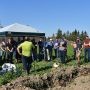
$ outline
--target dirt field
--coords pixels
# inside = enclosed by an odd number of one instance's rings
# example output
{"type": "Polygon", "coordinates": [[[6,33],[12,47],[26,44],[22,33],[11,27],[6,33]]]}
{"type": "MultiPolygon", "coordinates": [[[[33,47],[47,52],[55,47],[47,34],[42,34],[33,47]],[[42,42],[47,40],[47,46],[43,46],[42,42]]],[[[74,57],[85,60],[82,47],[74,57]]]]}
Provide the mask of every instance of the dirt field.
{"type": "Polygon", "coordinates": [[[52,68],[51,72],[49,74],[45,74],[42,76],[38,76],[40,75],[32,76],[34,75],[30,76],[20,77],[10,83],[9,83],[6,85],[1,86],[0,89],[1,90],[90,90],[90,66],[83,66],[79,67],[75,67],[61,68],[52,68]]]}

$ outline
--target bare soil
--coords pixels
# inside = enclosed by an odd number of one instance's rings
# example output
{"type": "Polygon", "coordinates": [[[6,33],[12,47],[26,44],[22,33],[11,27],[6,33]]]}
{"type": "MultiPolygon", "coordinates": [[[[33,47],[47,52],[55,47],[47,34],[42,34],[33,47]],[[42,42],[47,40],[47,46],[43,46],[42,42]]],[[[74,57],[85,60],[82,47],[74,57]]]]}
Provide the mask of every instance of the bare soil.
{"type": "Polygon", "coordinates": [[[60,67],[56,68],[52,68],[51,72],[47,74],[41,75],[43,76],[37,75],[33,75],[22,77],[20,77],[7,84],[0,87],[0,90],[90,90],[90,65],[86,66],[75,67],[71,66],[66,68],[62,68],[60,67]]]}

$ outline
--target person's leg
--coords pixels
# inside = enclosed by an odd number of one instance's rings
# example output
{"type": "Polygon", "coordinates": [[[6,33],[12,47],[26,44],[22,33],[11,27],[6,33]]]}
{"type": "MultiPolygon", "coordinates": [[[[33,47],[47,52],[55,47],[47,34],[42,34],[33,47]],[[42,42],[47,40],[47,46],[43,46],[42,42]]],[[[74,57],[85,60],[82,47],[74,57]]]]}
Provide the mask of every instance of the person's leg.
{"type": "Polygon", "coordinates": [[[90,62],[90,48],[88,48],[88,62],[90,62]]]}
{"type": "Polygon", "coordinates": [[[86,47],[84,50],[84,61],[87,62],[87,53],[88,51],[86,47]]]}
{"type": "Polygon", "coordinates": [[[66,63],[68,61],[67,50],[68,49],[65,49],[65,53],[66,63]]]}
{"type": "Polygon", "coordinates": [[[45,47],[45,60],[47,60],[47,49],[45,47]]]}
{"type": "Polygon", "coordinates": [[[32,61],[32,56],[31,56],[27,58],[27,74],[31,73],[30,72],[31,66],[33,59],[32,61]]]}
{"type": "Polygon", "coordinates": [[[41,60],[43,60],[44,59],[43,54],[43,49],[41,49],[41,60]]]}
{"type": "Polygon", "coordinates": [[[60,58],[60,50],[58,48],[58,58],[60,58]]]}
{"type": "Polygon", "coordinates": [[[6,51],[4,51],[4,56],[3,59],[5,63],[6,57],[6,51]]]}
{"type": "Polygon", "coordinates": [[[57,47],[57,58],[59,58],[59,49],[57,47]]]}
{"type": "Polygon", "coordinates": [[[5,58],[5,62],[9,61],[8,60],[8,52],[6,51],[5,55],[6,53],[5,58]]]}
{"type": "Polygon", "coordinates": [[[80,50],[76,50],[76,57],[78,66],[80,66],[80,50]]]}
{"type": "Polygon", "coordinates": [[[65,61],[66,53],[63,49],[62,54],[62,63],[65,64],[66,62],[65,61]]]}
{"type": "Polygon", "coordinates": [[[13,52],[10,52],[10,60],[9,58],[11,64],[12,62],[13,64],[13,52]]]}
{"type": "Polygon", "coordinates": [[[49,48],[48,50],[47,48],[47,60],[50,60],[49,48]]]}
{"type": "Polygon", "coordinates": [[[44,46],[44,60],[46,60],[46,48],[44,46]]]}
{"type": "Polygon", "coordinates": [[[10,63],[10,52],[7,52],[7,61],[5,62],[10,63]]]}
{"type": "Polygon", "coordinates": [[[24,56],[22,56],[22,62],[24,71],[25,70],[27,70],[27,60],[26,62],[27,58],[24,56]]]}
{"type": "Polygon", "coordinates": [[[61,63],[63,63],[63,51],[60,50],[59,52],[61,63]]]}
{"type": "Polygon", "coordinates": [[[4,51],[0,50],[0,58],[2,61],[2,52],[4,51]]]}
{"type": "Polygon", "coordinates": [[[80,65],[80,57],[78,56],[77,59],[77,63],[79,67],[80,65]]]}
{"type": "Polygon", "coordinates": [[[49,52],[50,60],[52,60],[52,49],[50,49],[49,52]]]}
{"type": "Polygon", "coordinates": [[[75,61],[76,57],[76,49],[74,47],[74,58],[73,58],[75,61]]]}
{"type": "Polygon", "coordinates": [[[58,54],[58,59],[59,57],[61,61],[61,51],[59,49],[58,54]]]}
{"type": "Polygon", "coordinates": [[[55,59],[57,56],[57,49],[54,49],[55,55],[55,59]]]}
{"type": "Polygon", "coordinates": [[[4,60],[4,51],[2,51],[2,60],[4,60]]]}
{"type": "Polygon", "coordinates": [[[39,61],[43,60],[42,59],[42,50],[43,49],[39,48],[39,61]]]}
{"type": "Polygon", "coordinates": [[[37,60],[37,55],[36,50],[33,54],[34,56],[34,60],[37,60]]]}

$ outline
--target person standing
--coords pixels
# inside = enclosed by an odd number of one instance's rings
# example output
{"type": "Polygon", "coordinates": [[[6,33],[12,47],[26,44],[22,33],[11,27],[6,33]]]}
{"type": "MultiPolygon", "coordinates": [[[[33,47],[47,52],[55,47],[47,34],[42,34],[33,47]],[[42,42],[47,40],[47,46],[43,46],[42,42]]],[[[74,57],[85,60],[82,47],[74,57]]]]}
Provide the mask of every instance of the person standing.
{"type": "Polygon", "coordinates": [[[1,43],[1,44],[0,48],[2,53],[1,58],[5,63],[6,61],[6,43],[4,38],[1,43]]]}
{"type": "Polygon", "coordinates": [[[84,61],[86,62],[90,62],[90,40],[88,36],[86,36],[86,37],[83,44],[84,50],[84,61]],[[88,57],[87,58],[87,56],[88,56],[88,57]]]}
{"type": "Polygon", "coordinates": [[[73,54],[74,52],[73,58],[75,61],[76,57],[76,53],[77,45],[75,41],[72,43],[71,44],[72,48],[73,46],[73,54]]]}
{"type": "Polygon", "coordinates": [[[32,54],[34,47],[34,46],[31,41],[30,42],[28,37],[25,37],[25,41],[18,46],[17,49],[18,52],[21,56],[22,54],[22,61],[24,69],[25,70],[28,75],[29,73],[31,68],[32,60],[32,54]],[[20,49],[22,49],[22,52],[20,52],[20,49]]]}
{"type": "Polygon", "coordinates": [[[7,61],[10,63],[13,63],[13,52],[14,48],[12,43],[12,39],[10,38],[9,38],[7,43],[6,46],[7,57],[7,61]]]}
{"type": "Polygon", "coordinates": [[[80,64],[80,60],[81,56],[80,58],[81,54],[81,51],[83,47],[82,43],[79,37],[77,37],[76,44],[77,45],[76,50],[76,56],[78,63],[79,66],[80,64]]]}
{"type": "Polygon", "coordinates": [[[33,44],[35,48],[34,47],[33,54],[33,59],[36,60],[37,60],[37,43],[34,38],[30,41],[33,43],[33,44]]]}
{"type": "Polygon", "coordinates": [[[38,43],[39,49],[39,53],[38,58],[40,62],[43,58],[44,59],[43,55],[44,57],[43,53],[44,43],[40,37],[40,39],[38,43]]]}
{"type": "Polygon", "coordinates": [[[66,59],[65,61],[66,55],[66,44],[65,46],[66,43],[63,37],[60,41],[59,48],[59,54],[61,62],[61,63],[66,64],[66,59]]]}
{"type": "Polygon", "coordinates": [[[50,37],[49,43],[48,41],[46,46],[47,48],[47,58],[50,62],[52,59],[52,55],[53,45],[53,41],[50,37]]]}
{"type": "Polygon", "coordinates": [[[57,38],[54,42],[54,46],[55,58],[58,58],[58,48],[59,42],[57,38]]]}

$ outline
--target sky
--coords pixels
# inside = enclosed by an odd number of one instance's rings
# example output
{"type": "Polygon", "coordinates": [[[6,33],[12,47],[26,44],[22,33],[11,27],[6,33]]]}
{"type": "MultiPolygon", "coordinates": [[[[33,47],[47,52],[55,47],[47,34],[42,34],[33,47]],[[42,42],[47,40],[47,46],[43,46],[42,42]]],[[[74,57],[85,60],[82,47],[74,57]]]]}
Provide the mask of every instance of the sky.
{"type": "Polygon", "coordinates": [[[90,0],[0,0],[0,23],[4,26],[6,26],[14,23],[18,23],[26,25],[29,25],[34,28],[40,31],[45,33],[47,37],[50,36],[52,36],[53,33],[56,34],[58,29],[60,28],[63,32],[63,33],[67,31],[68,30],[72,32],[72,31],[76,29],[80,31],[81,32],[82,30],[85,31],[90,35],[90,30],[89,32],[90,26],[90,0]]]}

